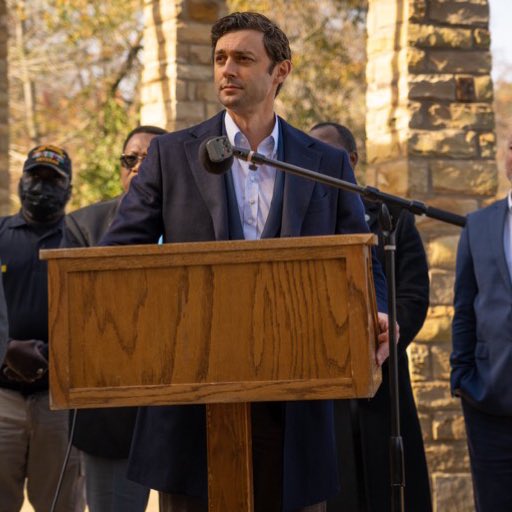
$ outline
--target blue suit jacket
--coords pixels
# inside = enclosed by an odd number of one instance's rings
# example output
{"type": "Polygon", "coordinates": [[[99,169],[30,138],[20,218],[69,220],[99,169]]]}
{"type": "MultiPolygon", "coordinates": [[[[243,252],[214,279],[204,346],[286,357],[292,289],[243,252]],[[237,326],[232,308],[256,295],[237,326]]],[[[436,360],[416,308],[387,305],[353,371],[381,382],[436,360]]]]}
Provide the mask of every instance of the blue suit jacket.
{"type": "MultiPolygon", "coordinates": [[[[156,242],[162,232],[165,242],[189,242],[228,239],[230,234],[226,177],[207,173],[199,163],[198,152],[201,142],[206,138],[223,133],[223,112],[213,118],[192,128],[154,138],[139,173],[134,179],[102,244],[106,245],[156,242]]],[[[140,411],[131,456],[130,477],[150,487],[168,492],[206,497],[207,489],[205,412],[203,405],[144,408],[140,411]]],[[[283,508],[289,510],[324,500],[338,490],[332,410],[332,401],[310,401],[283,403],[285,423],[284,441],[283,508]]],[[[341,191],[292,175],[286,175],[284,180],[279,233],[281,237],[368,232],[362,203],[356,194],[341,191]]],[[[293,164],[322,172],[338,178],[355,181],[346,153],[317,141],[280,120],[284,160],[293,164]]],[[[375,280],[379,310],[386,311],[385,280],[377,262],[375,280]]]]}
{"type": "Polygon", "coordinates": [[[512,415],[512,321],[512,283],[505,257],[503,242],[504,225],[507,212],[507,199],[496,202],[484,209],[469,215],[459,243],[456,268],[455,297],[454,301],[455,311],[452,329],[453,350],[451,356],[451,384],[453,393],[461,396],[474,406],[487,413],[501,415],[512,415]]]}

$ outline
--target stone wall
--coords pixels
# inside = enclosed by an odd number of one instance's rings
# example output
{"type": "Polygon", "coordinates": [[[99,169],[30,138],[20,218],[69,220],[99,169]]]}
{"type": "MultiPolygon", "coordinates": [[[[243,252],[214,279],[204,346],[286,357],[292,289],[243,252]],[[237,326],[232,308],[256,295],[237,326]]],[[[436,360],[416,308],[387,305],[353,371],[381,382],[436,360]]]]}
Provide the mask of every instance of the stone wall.
{"type": "Polygon", "coordinates": [[[144,36],[144,60],[145,64],[142,76],[141,98],[142,102],[141,119],[142,124],[154,124],[174,130],[190,126],[202,121],[216,113],[220,109],[212,84],[212,73],[210,39],[210,28],[212,23],[227,12],[224,0],[144,0],[145,31],[144,36]]]}
{"type": "MultiPolygon", "coordinates": [[[[369,181],[384,190],[421,200],[431,205],[463,215],[480,207],[493,198],[496,192],[497,180],[492,92],[488,1],[483,0],[370,0],[368,20],[367,111],[367,149],[369,164],[369,181]]],[[[471,482],[463,421],[458,401],[451,398],[449,386],[449,364],[455,255],[460,229],[425,217],[417,221],[428,253],[431,282],[430,310],[424,328],[410,348],[411,370],[427,450],[435,511],[473,511],[471,482]]]]}
{"type": "Polygon", "coordinates": [[[7,68],[7,10],[5,0],[0,0],[0,216],[10,214],[10,208],[8,150],[9,146],[8,121],[8,91],[7,68]]]}

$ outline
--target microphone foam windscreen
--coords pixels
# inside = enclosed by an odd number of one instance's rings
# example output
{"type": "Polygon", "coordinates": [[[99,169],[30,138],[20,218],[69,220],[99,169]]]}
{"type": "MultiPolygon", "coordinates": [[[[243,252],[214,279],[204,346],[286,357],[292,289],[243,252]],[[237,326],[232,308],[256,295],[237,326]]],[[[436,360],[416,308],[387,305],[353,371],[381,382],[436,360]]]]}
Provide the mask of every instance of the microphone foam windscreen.
{"type": "Polygon", "coordinates": [[[199,148],[199,159],[202,165],[206,171],[215,174],[223,174],[231,168],[233,161],[233,155],[229,154],[223,159],[219,161],[213,161],[210,156],[207,145],[210,143],[216,143],[216,140],[220,137],[211,137],[211,138],[204,140],[201,144],[199,148]]]}

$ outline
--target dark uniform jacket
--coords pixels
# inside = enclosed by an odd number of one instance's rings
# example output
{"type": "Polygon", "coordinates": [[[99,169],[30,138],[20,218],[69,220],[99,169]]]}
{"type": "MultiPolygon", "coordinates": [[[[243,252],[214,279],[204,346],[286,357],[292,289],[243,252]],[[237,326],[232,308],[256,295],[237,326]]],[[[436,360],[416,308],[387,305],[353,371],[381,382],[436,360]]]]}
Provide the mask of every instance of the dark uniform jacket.
{"type": "MultiPolygon", "coordinates": [[[[48,358],[48,305],[47,262],[39,259],[39,250],[56,248],[60,246],[63,229],[63,220],[50,224],[35,225],[27,223],[19,212],[17,215],[0,218],[0,258],[2,265],[3,286],[8,313],[9,338],[19,340],[40,340],[45,343],[44,354],[48,358]]],[[[26,394],[48,389],[48,375],[31,383],[20,383],[5,378],[0,370],[0,387],[16,390],[26,394]]]]}
{"type": "MultiPolygon", "coordinates": [[[[411,385],[406,349],[423,325],[429,304],[429,284],[427,260],[420,236],[415,226],[414,216],[403,210],[396,229],[396,253],[395,264],[396,282],[397,320],[400,327],[398,350],[398,385],[399,389],[401,433],[404,447],[405,487],[405,511],[428,512],[432,511],[428,473],[421,430],[411,385]]],[[[389,456],[390,423],[389,367],[387,361],[383,366],[382,384],[373,398],[368,400],[335,401],[335,416],[340,465],[345,461],[346,472],[341,465],[341,493],[328,503],[328,512],[387,512],[391,510],[389,456]]],[[[368,201],[365,205],[370,230],[379,236],[378,258],[385,269],[385,255],[382,236],[378,222],[379,204],[368,201]]]]}
{"type": "MultiPolygon", "coordinates": [[[[137,411],[136,408],[123,407],[108,409],[81,409],[77,411],[76,421],[73,439],[74,446],[92,455],[107,458],[127,458],[129,453],[137,411]]],[[[72,212],[66,216],[65,223],[66,227],[63,240],[63,247],[82,247],[95,246],[111,224],[120,203],[121,197],[94,204],[72,212]]]]}

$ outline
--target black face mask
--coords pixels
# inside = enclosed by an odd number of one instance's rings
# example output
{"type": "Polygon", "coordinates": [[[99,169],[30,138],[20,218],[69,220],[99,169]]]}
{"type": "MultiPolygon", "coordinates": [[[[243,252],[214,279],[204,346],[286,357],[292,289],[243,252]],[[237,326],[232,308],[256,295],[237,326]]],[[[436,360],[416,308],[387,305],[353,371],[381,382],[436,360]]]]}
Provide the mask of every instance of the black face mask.
{"type": "Polygon", "coordinates": [[[64,208],[70,196],[71,187],[64,188],[48,180],[21,179],[19,186],[19,191],[22,207],[22,211],[26,213],[30,220],[37,222],[50,222],[58,219],[64,212],[64,208]]]}

